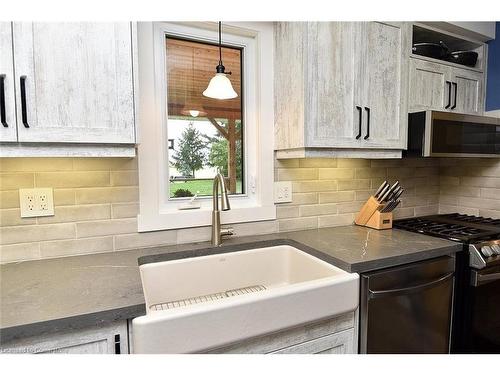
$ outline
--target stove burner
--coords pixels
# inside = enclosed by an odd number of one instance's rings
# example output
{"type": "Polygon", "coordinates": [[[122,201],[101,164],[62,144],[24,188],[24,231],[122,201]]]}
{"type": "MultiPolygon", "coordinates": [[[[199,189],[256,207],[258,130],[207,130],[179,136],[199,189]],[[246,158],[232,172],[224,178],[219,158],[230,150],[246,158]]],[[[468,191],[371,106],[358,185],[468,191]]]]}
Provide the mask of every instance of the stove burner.
{"type": "Polygon", "coordinates": [[[480,216],[467,215],[463,214],[459,214],[455,213],[456,214],[451,214],[441,215],[444,217],[455,220],[464,222],[468,222],[482,224],[500,226],[500,219],[487,218],[480,216]]]}
{"type": "Polygon", "coordinates": [[[394,226],[398,228],[460,242],[469,242],[493,237],[500,238],[500,220],[469,215],[459,214],[453,214],[437,215],[397,220],[394,222],[394,226]]]}

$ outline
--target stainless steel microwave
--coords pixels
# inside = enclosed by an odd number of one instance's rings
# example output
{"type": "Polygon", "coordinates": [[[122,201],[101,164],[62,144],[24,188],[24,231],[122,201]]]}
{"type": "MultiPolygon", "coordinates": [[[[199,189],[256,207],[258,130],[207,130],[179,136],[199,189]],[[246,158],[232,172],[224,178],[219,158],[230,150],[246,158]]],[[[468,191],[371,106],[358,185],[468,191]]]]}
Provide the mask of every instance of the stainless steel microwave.
{"type": "Polygon", "coordinates": [[[408,149],[403,151],[403,156],[414,157],[500,157],[500,118],[435,111],[428,111],[409,113],[408,130],[408,149]]]}

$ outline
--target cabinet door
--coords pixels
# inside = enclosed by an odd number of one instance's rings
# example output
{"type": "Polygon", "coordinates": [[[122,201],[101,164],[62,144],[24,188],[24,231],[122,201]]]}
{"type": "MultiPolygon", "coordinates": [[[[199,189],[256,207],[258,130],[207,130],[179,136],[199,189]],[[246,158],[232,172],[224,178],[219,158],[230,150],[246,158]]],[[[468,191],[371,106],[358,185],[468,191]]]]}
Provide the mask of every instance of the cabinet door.
{"type": "Polygon", "coordinates": [[[407,116],[408,69],[409,31],[408,25],[403,23],[392,24],[376,22],[364,22],[363,27],[363,38],[360,46],[361,50],[359,63],[363,66],[362,80],[360,86],[362,90],[363,104],[363,129],[362,133],[363,147],[370,148],[404,148],[406,142],[407,116]]]}
{"type": "Polygon", "coordinates": [[[360,105],[355,88],[359,85],[356,60],[358,59],[356,49],[352,47],[359,44],[359,23],[347,22],[310,22],[308,26],[308,41],[307,46],[308,58],[305,81],[306,135],[306,147],[341,147],[358,148],[362,147],[361,143],[356,137],[358,130],[358,113],[355,106],[360,105]]]}
{"type": "Polygon", "coordinates": [[[453,71],[453,76],[452,80],[456,85],[456,103],[455,100],[455,92],[453,92],[453,97],[452,102],[457,106],[453,110],[460,113],[475,114],[482,114],[484,110],[484,78],[483,73],[459,69],[454,68],[453,71]]]}
{"type": "Polygon", "coordinates": [[[128,344],[127,325],[126,321],[119,321],[103,326],[71,330],[50,334],[20,339],[1,347],[1,352],[6,353],[40,354],[44,353],[53,354],[65,353],[70,354],[128,354],[128,344]]]}
{"type": "Polygon", "coordinates": [[[19,142],[28,142],[116,143],[115,144],[135,143],[134,120],[131,27],[130,23],[13,23],[14,57],[16,75],[17,117],[19,121],[19,142]],[[26,113],[23,117],[23,104],[25,103],[26,113]],[[21,91],[25,91],[24,98],[21,91]]]}
{"type": "Polygon", "coordinates": [[[352,329],[334,334],[325,336],[309,341],[296,345],[281,349],[272,353],[273,354],[352,354],[356,353],[354,346],[354,330],[352,329]]]}
{"type": "Polygon", "coordinates": [[[2,122],[0,125],[0,142],[17,142],[17,135],[15,109],[14,79],[13,60],[12,37],[12,24],[9,22],[0,22],[0,91],[0,107],[2,118],[1,117],[2,122]]]}
{"type": "Polygon", "coordinates": [[[413,58],[410,58],[410,82],[409,103],[410,111],[435,110],[444,111],[446,107],[451,101],[450,85],[445,82],[451,82],[451,68],[445,65],[425,61],[413,58]]]}

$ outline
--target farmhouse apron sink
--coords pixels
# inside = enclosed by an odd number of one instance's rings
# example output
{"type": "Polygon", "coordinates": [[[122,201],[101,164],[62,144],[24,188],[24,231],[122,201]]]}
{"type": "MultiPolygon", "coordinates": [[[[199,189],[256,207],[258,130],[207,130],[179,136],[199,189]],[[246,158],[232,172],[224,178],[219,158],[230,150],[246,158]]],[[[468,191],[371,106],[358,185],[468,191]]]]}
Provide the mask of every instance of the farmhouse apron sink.
{"type": "Polygon", "coordinates": [[[355,310],[358,305],[359,275],[354,273],[348,273],[292,246],[282,245],[234,252],[145,264],[139,266],[146,303],[146,315],[133,319],[133,352],[138,353],[196,353],[223,346],[242,340],[355,310]]]}

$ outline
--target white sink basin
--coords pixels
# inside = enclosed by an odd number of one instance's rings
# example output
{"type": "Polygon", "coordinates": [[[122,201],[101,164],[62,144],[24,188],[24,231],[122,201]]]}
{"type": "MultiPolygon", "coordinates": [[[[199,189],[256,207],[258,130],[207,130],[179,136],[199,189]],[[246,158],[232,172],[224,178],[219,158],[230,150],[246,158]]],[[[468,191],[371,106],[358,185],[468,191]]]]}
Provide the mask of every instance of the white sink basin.
{"type": "Polygon", "coordinates": [[[263,248],[140,265],[140,271],[146,303],[146,315],[133,319],[133,352],[138,353],[190,353],[203,351],[222,346],[241,340],[355,310],[358,305],[359,275],[344,271],[291,246],[282,245],[263,248]]]}

